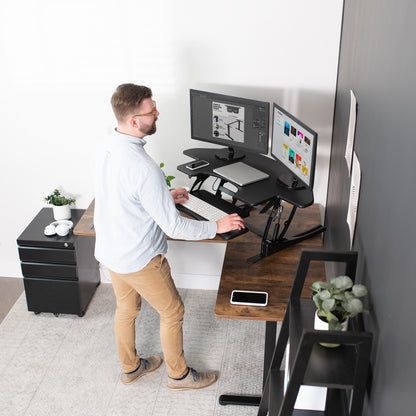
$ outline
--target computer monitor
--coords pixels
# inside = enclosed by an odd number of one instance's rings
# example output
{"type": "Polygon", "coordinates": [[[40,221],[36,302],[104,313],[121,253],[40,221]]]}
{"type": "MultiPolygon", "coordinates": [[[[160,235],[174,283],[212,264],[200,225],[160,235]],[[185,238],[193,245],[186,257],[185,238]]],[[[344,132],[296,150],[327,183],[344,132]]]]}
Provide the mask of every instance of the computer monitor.
{"type": "Polygon", "coordinates": [[[237,160],[244,157],[244,151],[264,154],[268,154],[269,124],[269,103],[255,100],[190,89],[191,138],[227,147],[226,149],[219,149],[216,153],[217,157],[224,160],[237,160]]]}
{"type": "Polygon", "coordinates": [[[271,153],[273,157],[279,161],[282,167],[282,173],[278,176],[278,180],[284,185],[291,188],[305,188],[313,189],[315,169],[317,138],[318,134],[287,111],[274,103],[273,106],[273,121],[272,132],[271,153]]]}

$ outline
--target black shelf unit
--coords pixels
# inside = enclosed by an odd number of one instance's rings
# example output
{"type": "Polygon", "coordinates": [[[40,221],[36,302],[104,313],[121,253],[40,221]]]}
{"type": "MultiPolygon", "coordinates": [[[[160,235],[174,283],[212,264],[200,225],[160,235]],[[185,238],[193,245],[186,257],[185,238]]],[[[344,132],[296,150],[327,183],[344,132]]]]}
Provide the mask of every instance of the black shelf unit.
{"type": "MultiPolygon", "coordinates": [[[[52,208],[43,208],[36,216],[18,238],[17,242],[28,309],[36,313],[47,312],[57,314],[76,314],[80,317],[84,315],[88,305],[100,281],[98,263],[94,257],[95,237],[77,236],[72,233],[64,237],[56,236],[45,236],[43,231],[46,225],[54,221],[52,208]]],[[[75,227],[85,210],[79,209],[71,209],[71,220],[75,227]]]]}
{"type": "Polygon", "coordinates": [[[311,299],[300,299],[310,261],[330,261],[346,263],[346,274],[354,280],[357,260],[357,252],[316,251],[304,250],[301,255],[288,305],[266,380],[257,416],[281,416],[361,416],[364,399],[372,340],[372,334],[362,331],[362,323],[358,318],[352,319],[348,331],[320,331],[312,329],[316,307],[311,299]],[[327,387],[325,411],[294,409],[295,404],[301,385],[327,387]],[[284,394],[285,373],[281,368],[286,349],[289,342],[289,380],[284,394]],[[342,344],[336,348],[321,347],[320,342],[342,344]]]}

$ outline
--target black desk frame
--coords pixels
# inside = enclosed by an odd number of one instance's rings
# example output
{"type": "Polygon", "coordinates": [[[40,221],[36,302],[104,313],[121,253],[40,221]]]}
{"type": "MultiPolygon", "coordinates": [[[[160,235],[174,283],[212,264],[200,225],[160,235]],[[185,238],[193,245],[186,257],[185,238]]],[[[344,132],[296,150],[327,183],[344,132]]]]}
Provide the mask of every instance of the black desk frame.
{"type": "Polygon", "coordinates": [[[221,149],[211,149],[198,148],[185,150],[184,154],[194,159],[204,159],[210,164],[195,171],[189,169],[185,166],[190,162],[177,166],[178,170],[186,174],[190,177],[197,176],[191,188],[191,192],[199,190],[204,182],[211,176],[219,178],[220,182],[215,195],[220,199],[222,191],[232,197],[232,202],[238,209],[236,211],[243,217],[248,216],[251,208],[262,204],[266,204],[261,208],[261,213],[269,213],[268,221],[264,230],[250,229],[262,237],[260,253],[248,259],[247,263],[253,263],[272,254],[289,247],[324,231],[326,227],[319,225],[300,234],[290,237],[285,237],[296,212],[297,208],[303,208],[312,205],[314,201],[313,192],[306,188],[289,188],[281,184],[277,178],[283,173],[279,164],[271,158],[257,154],[247,153],[243,162],[260,170],[270,175],[268,179],[242,187],[224,178],[213,171],[214,169],[237,162],[220,159],[215,155],[221,149]],[[283,208],[281,204],[283,200],[292,205],[292,210],[280,234],[278,235],[280,228],[280,219],[283,208]],[[238,188],[234,193],[224,186],[228,181],[238,188]],[[275,222],[272,238],[268,237],[271,224],[275,222]],[[237,201],[243,202],[242,206],[236,206],[237,201]]]}
{"type": "MultiPolygon", "coordinates": [[[[277,338],[276,334],[277,328],[277,321],[266,321],[265,336],[264,356],[263,377],[263,381],[262,385],[264,391],[267,381],[268,373],[273,357],[277,338]]],[[[219,396],[219,403],[222,405],[229,405],[252,406],[259,406],[262,400],[262,396],[234,395],[224,394],[219,396]]]]}

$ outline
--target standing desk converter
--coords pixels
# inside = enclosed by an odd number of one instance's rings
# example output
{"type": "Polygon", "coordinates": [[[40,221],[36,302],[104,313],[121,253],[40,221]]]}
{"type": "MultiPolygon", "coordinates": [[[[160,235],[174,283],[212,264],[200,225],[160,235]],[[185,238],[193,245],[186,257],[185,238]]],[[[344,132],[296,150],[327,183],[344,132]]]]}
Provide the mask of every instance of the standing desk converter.
{"type": "MultiPolygon", "coordinates": [[[[238,160],[269,174],[269,178],[258,182],[241,187],[235,184],[238,189],[235,196],[238,200],[251,205],[255,205],[265,203],[274,197],[277,196],[299,208],[307,207],[313,204],[313,192],[306,188],[295,191],[277,183],[278,177],[285,176],[284,172],[277,162],[269,157],[253,153],[247,153],[243,159],[238,160]]],[[[196,177],[195,187],[211,176],[224,179],[213,171],[214,169],[234,163],[237,161],[227,161],[219,159],[215,156],[219,149],[194,148],[196,149],[187,149],[183,153],[192,158],[206,160],[210,165],[192,171],[185,166],[190,162],[177,166],[178,170],[190,176],[196,177]]]]}
{"type": "Polygon", "coordinates": [[[210,176],[217,177],[220,181],[215,196],[220,203],[216,206],[230,213],[221,198],[223,193],[227,194],[232,197],[232,203],[235,208],[232,212],[237,212],[244,218],[250,215],[253,207],[259,208],[261,213],[269,213],[267,221],[261,228],[253,224],[248,224],[248,228],[263,237],[259,246],[259,253],[247,259],[251,264],[265,257],[312,237],[325,231],[325,227],[319,224],[319,219],[308,229],[294,235],[291,227],[292,237],[287,237],[286,235],[298,208],[305,208],[311,206],[314,201],[312,190],[305,187],[290,188],[281,182],[282,178],[290,183],[293,177],[286,172],[277,161],[263,155],[252,153],[247,153],[242,162],[268,174],[269,178],[244,186],[240,186],[214,172],[217,168],[229,165],[240,160],[224,160],[217,157],[218,149],[196,148],[185,150],[184,154],[194,159],[205,160],[210,164],[199,169],[191,170],[187,168],[187,163],[177,166],[178,170],[192,177],[196,177],[190,192],[210,203],[215,203],[215,198],[208,192],[200,189],[202,185],[210,176]],[[283,200],[291,205],[291,211],[281,230],[280,225],[283,209],[283,200]],[[232,184],[237,190],[233,191],[226,187],[227,182],[232,184]],[[237,201],[243,202],[237,207],[237,201]]]}

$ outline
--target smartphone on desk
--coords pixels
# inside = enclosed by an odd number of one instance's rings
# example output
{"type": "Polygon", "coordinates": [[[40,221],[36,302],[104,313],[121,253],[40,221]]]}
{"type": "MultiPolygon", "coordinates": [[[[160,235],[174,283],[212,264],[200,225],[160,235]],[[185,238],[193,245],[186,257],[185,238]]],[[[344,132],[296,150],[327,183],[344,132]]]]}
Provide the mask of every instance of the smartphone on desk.
{"type": "Polygon", "coordinates": [[[233,290],[231,296],[230,303],[235,305],[258,306],[267,306],[268,298],[268,292],[255,291],[233,290]]]}
{"type": "Polygon", "coordinates": [[[195,170],[209,165],[209,162],[208,162],[204,160],[197,160],[185,166],[190,170],[195,170]]]}

